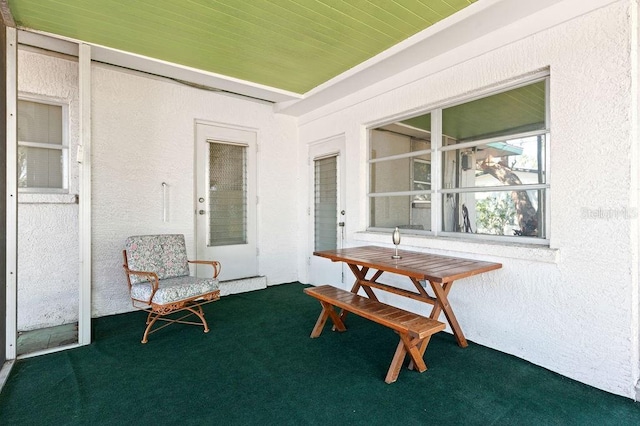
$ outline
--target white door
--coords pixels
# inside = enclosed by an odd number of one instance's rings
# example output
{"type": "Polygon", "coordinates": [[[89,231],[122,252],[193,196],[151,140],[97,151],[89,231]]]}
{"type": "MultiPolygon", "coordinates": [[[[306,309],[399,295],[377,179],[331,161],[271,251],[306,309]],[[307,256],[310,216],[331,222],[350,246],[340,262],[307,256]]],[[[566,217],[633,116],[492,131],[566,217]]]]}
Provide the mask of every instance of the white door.
{"type": "Polygon", "coordinates": [[[344,287],[344,267],[342,262],[335,263],[325,258],[313,256],[314,251],[342,248],[344,237],[346,221],[346,215],[344,197],[344,164],[343,155],[345,142],[344,137],[341,136],[333,139],[312,144],[309,149],[312,188],[309,205],[311,245],[309,252],[309,273],[310,283],[315,285],[330,284],[344,287]]]}
{"type": "MultiPolygon", "coordinates": [[[[222,266],[219,280],[228,280],[256,276],[258,272],[256,202],[257,204],[256,179],[257,172],[256,153],[257,135],[255,131],[201,123],[196,123],[196,225],[197,259],[218,260],[222,266]]],[[[197,275],[203,277],[211,273],[211,267],[198,267],[197,275]]]]}

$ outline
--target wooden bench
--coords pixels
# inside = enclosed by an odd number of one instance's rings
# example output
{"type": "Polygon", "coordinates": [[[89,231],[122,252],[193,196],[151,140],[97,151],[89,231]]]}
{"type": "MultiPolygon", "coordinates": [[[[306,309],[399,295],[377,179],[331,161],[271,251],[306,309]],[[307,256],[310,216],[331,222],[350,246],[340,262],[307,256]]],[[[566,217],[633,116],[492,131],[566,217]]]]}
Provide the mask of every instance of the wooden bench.
{"type": "Polygon", "coordinates": [[[373,321],[396,331],[401,337],[385,379],[385,383],[392,383],[396,381],[407,353],[411,359],[413,367],[423,373],[427,368],[423,359],[423,355],[430,336],[445,329],[445,324],[433,319],[395,307],[328,285],[305,288],[305,293],[319,300],[322,310],[311,334],[311,338],[316,338],[321,334],[327,319],[331,318],[337,331],[346,331],[342,316],[335,311],[334,307],[350,312],[373,321]]]}

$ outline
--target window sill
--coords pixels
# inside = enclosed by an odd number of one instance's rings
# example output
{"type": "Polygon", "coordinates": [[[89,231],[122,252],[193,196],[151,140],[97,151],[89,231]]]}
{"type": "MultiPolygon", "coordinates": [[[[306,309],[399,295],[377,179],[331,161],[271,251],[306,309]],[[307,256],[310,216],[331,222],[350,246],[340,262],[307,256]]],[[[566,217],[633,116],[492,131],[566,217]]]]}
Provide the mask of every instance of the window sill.
{"type": "Polygon", "coordinates": [[[76,194],[44,193],[18,193],[18,203],[21,204],[76,204],[78,203],[76,194]]]}
{"type": "MultiPolygon", "coordinates": [[[[491,241],[472,241],[456,238],[409,235],[403,234],[401,240],[400,249],[424,249],[437,250],[438,254],[459,256],[464,255],[475,255],[517,259],[547,263],[559,263],[560,257],[560,250],[534,244],[516,244],[491,241]]],[[[391,240],[391,233],[375,232],[356,232],[353,239],[358,242],[392,245],[391,240]]]]}

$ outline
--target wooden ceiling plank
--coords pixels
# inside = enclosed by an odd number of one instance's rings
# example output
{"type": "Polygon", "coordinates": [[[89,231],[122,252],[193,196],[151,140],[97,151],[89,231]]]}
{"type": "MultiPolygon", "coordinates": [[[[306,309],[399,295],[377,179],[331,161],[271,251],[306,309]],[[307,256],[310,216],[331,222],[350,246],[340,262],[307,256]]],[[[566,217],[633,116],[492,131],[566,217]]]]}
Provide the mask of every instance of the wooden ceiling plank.
{"type": "Polygon", "coordinates": [[[185,2],[170,0],[115,0],[95,2],[76,0],[11,0],[10,6],[19,26],[51,33],[108,47],[233,77],[248,80],[294,92],[303,93],[355,66],[432,24],[440,12],[450,14],[473,1],[469,0],[351,0],[279,0],[275,2],[239,2],[235,0],[192,0],[185,2]]]}

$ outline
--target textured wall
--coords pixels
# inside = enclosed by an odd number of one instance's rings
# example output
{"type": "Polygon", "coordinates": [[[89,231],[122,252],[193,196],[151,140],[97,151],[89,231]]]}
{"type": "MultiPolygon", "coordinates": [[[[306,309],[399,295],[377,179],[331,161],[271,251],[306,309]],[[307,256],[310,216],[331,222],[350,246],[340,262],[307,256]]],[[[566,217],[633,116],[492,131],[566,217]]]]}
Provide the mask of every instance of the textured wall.
{"type": "MultiPolygon", "coordinates": [[[[514,37],[515,26],[440,57],[353,96],[300,118],[300,142],[304,144],[344,132],[347,142],[347,212],[347,237],[350,244],[389,243],[389,235],[377,236],[363,231],[367,227],[366,126],[403,113],[436,106],[544,69],[550,69],[551,156],[550,171],[551,195],[550,248],[518,247],[427,238],[404,238],[406,248],[503,262],[504,269],[454,284],[450,299],[468,339],[529,360],[534,363],[611,392],[632,397],[638,377],[637,256],[636,211],[637,147],[630,119],[634,102],[631,94],[632,74],[631,38],[635,19],[633,2],[621,1],[528,37],[514,37]],[[479,55],[487,43],[502,39],[515,41],[479,55]],[[456,64],[443,70],[437,68],[447,59],[456,64]],[[597,211],[619,212],[607,217],[597,211]]],[[[532,20],[515,24],[531,28],[532,20]]],[[[301,257],[299,267],[304,271],[306,261],[301,257]]],[[[407,307],[419,309],[408,301],[407,307]]]]}
{"type": "MultiPolygon", "coordinates": [[[[266,276],[270,285],[297,280],[295,256],[297,248],[297,225],[295,221],[298,208],[296,150],[291,148],[297,136],[294,119],[273,114],[271,105],[192,88],[165,80],[95,64],[92,68],[92,154],[93,168],[92,191],[93,249],[92,312],[94,317],[132,310],[122,269],[121,251],[125,237],[133,234],[173,232],[186,234],[189,252],[195,254],[194,189],[194,132],[196,119],[231,125],[256,128],[258,133],[258,219],[259,273],[266,276]],[[162,182],[168,182],[169,222],[162,221],[162,182]]],[[[19,209],[19,330],[76,321],[78,310],[78,208],[71,195],[78,193],[78,170],[75,156],[78,137],[77,62],[23,48],[19,55],[20,92],[68,101],[70,105],[70,196],[21,194],[19,209]]]]}
{"type": "Polygon", "coordinates": [[[78,168],[75,156],[78,139],[78,115],[77,62],[67,57],[46,55],[21,47],[18,58],[19,69],[18,88],[20,95],[35,95],[66,103],[69,107],[69,194],[19,194],[18,215],[18,331],[69,323],[77,321],[79,293],[78,262],[78,208],[73,195],[78,193],[78,168]]]}
{"type": "Polygon", "coordinates": [[[93,316],[100,316],[131,310],[122,265],[122,251],[125,238],[130,235],[152,233],[185,233],[190,257],[195,254],[194,133],[196,119],[258,129],[258,221],[259,273],[267,277],[269,284],[296,281],[297,225],[295,221],[298,208],[296,153],[294,141],[297,137],[294,118],[273,115],[271,105],[192,88],[176,83],[101,65],[93,65],[92,70],[93,204],[93,316]],[[162,222],[162,181],[168,184],[169,222],[162,222]]]}

